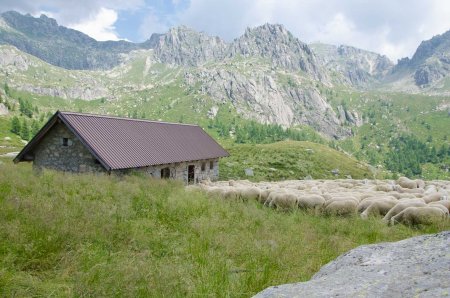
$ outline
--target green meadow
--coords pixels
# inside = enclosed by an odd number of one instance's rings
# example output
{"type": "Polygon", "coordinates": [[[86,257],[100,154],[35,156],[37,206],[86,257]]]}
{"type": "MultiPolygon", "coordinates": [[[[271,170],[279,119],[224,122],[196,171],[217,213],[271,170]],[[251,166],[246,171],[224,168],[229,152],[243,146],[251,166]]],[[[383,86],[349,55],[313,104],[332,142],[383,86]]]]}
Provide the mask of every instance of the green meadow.
{"type": "Polygon", "coordinates": [[[29,164],[13,165],[10,159],[0,159],[0,297],[113,297],[248,297],[272,285],[309,280],[319,268],[339,255],[360,245],[388,241],[394,241],[417,235],[450,229],[449,223],[413,229],[402,225],[389,227],[377,219],[364,221],[357,217],[321,217],[301,211],[285,213],[266,208],[255,202],[233,202],[207,198],[203,192],[187,191],[180,183],[173,181],[151,180],[142,176],[117,176],[64,174],[47,170],[35,176],[29,164]]]}

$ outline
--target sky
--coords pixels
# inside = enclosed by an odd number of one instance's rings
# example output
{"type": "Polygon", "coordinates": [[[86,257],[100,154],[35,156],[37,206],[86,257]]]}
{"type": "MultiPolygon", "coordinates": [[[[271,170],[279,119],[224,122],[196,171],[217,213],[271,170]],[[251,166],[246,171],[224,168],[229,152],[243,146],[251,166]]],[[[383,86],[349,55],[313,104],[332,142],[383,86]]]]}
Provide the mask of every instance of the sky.
{"type": "Polygon", "coordinates": [[[433,36],[450,30],[450,0],[444,0],[306,0],[125,0],[0,0],[0,12],[14,10],[36,16],[43,14],[56,19],[59,24],[81,31],[98,40],[116,40],[123,39],[135,42],[146,41],[152,33],[164,33],[171,27],[184,25],[230,41],[244,33],[246,27],[254,27],[267,23],[275,23],[282,24],[298,38],[307,43],[320,42],[338,45],[342,44],[349,45],[383,54],[395,62],[402,57],[411,57],[421,41],[429,39],[433,36]]]}

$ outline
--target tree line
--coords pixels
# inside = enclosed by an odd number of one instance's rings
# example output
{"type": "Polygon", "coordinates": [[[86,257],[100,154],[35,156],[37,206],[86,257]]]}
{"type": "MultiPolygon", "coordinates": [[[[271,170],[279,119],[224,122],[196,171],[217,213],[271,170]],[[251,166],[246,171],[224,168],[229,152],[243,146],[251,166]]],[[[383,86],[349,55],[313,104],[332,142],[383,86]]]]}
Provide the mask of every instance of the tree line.
{"type": "Polygon", "coordinates": [[[388,146],[392,149],[386,154],[385,163],[387,169],[393,172],[400,173],[410,177],[417,176],[422,174],[422,165],[426,163],[441,164],[449,161],[450,155],[450,148],[448,144],[444,144],[438,149],[428,143],[423,142],[411,135],[403,135],[390,141],[388,146]]]}

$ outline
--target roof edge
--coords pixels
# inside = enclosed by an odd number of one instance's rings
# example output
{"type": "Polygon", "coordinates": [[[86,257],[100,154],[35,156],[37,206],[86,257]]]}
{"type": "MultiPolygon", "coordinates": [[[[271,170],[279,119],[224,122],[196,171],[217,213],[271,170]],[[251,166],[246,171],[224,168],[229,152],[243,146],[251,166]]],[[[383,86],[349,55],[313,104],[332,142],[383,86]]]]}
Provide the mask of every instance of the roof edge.
{"type": "Polygon", "coordinates": [[[110,171],[112,168],[102,157],[97,154],[97,153],[88,143],[68,121],[64,118],[64,114],[59,111],[58,112],[59,118],[69,129],[81,142],[88,150],[101,164],[106,170],[110,171]]]}
{"type": "Polygon", "coordinates": [[[38,144],[42,137],[53,127],[56,122],[56,120],[58,117],[58,112],[60,111],[57,111],[36,134],[22,149],[19,153],[13,160],[14,163],[18,163],[18,162],[22,161],[23,156],[32,149],[33,149],[36,144],[38,144]]]}
{"type": "Polygon", "coordinates": [[[60,111],[61,114],[84,116],[100,118],[118,119],[132,121],[144,122],[155,123],[178,125],[189,126],[200,127],[198,124],[180,123],[164,121],[160,121],[143,119],[139,119],[124,117],[115,116],[98,114],[86,113],[82,113],[66,111],[60,111]]]}
{"type": "Polygon", "coordinates": [[[99,161],[106,170],[111,170],[111,166],[100,157],[87,143],[71,125],[64,118],[62,113],[58,109],[55,113],[47,122],[29,142],[25,146],[13,160],[14,164],[23,161],[24,155],[33,149],[37,145],[38,145],[41,140],[53,126],[57,123],[57,119],[60,119],[66,126],[82,143],[95,158],[99,160],[99,161]]]}

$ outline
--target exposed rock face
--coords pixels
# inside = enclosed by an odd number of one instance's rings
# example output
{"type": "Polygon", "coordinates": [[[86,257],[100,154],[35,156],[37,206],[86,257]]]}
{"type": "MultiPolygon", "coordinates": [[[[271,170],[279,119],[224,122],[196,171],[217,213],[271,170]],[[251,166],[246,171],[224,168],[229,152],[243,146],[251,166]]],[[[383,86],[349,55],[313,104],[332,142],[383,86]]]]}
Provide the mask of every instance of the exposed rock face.
{"type": "Polygon", "coordinates": [[[13,71],[15,70],[26,71],[28,68],[32,63],[30,59],[26,56],[21,53],[10,47],[6,48],[7,47],[2,47],[0,50],[0,65],[2,68],[6,68],[10,67],[13,71]]]}
{"type": "Polygon", "coordinates": [[[450,60],[444,63],[438,62],[422,65],[416,70],[414,74],[414,78],[416,85],[421,86],[427,85],[431,83],[435,82],[445,77],[447,73],[450,73],[450,60]]]}
{"type": "Polygon", "coordinates": [[[205,34],[197,32],[184,26],[170,29],[168,33],[159,36],[159,37],[155,44],[155,56],[163,63],[188,66],[197,66],[206,62],[223,59],[228,47],[224,41],[217,37],[212,37],[205,34]]]}
{"type": "Polygon", "coordinates": [[[247,57],[260,57],[269,59],[275,67],[296,71],[300,70],[310,75],[313,79],[320,80],[324,80],[328,77],[321,68],[310,48],[292,35],[286,28],[281,25],[266,24],[255,28],[247,28],[243,36],[228,44],[218,37],[211,37],[204,33],[197,32],[184,26],[170,29],[168,33],[151,38],[153,46],[155,50],[155,56],[163,63],[186,66],[198,66],[210,61],[220,61],[238,56],[247,57]]]}
{"type": "Polygon", "coordinates": [[[308,45],[296,38],[282,25],[267,24],[252,29],[247,28],[244,35],[234,41],[230,49],[230,56],[241,55],[245,57],[256,56],[271,59],[273,65],[286,69],[295,70],[301,70],[307,73],[317,80],[326,80],[327,76],[323,71],[318,63],[314,54],[311,50],[308,45]]]}
{"type": "Polygon", "coordinates": [[[343,128],[337,116],[329,104],[314,87],[305,88],[296,86],[282,85],[269,74],[262,72],[256,72],[250,76],[227,70],[211,70],[203,69],[199,72],[186,73],[185,78],[191,84],[200,83],[204,92],[208,94],[214,99],[222,103],[230,102],[237,110],[247,118],[252,118],[264,123],[276,123],[288,127],[299,124],[308,125],[331,137],[338,138],[350,135],[349,130],[343,128]]]}
{"type": "Polygon", "coordinates": [[[384,243],[357,247],[326,265],[308,282],[271,287],[259,293],[255,297],[382,297],[436,297],[447,296],[450,292],[450,255],[448,251],[450,244],[450,230],[439,234],[420,236],[393,243],[384,243]]]}
{"type": "Polygon", "coordinates": [[[399,61],[394,70],[393,69],[394,74],[402,72],[405,72],[413,77],[415,84],[420,87],[425,87],[436,82],[450,74],[450,31],[448,31],[443,34],[435,36],[429,40],[423,41],[419,46],[411,59],[405,58],[399,61]]]}
{"type": "Polygon", "coordinates": [[[346,83],[355,86],[362,87],[366,87],[375,81],[379,80],[391,70],[393,66],[393,64],[386,56],[352,47],[343,45],[338,46],[323,44],[311,44],[310,46],[316,54],[321,63],[325,65],[327,69],[338,73],[342,75],[346,83]]]}
{"type": "Polygon", "coordinates": [[[46,95],[54,97],[59,97],[65,99],[75,99],[92,100],[101,98],[105,98],[110,96],[110,91],[104,87],[100,85],[98,87],[95,83],[91,85],[82,86],[82,85],[71,87],[61,87],[57,86],[49,87],[42,87],[30,85],[22,85],[15,87],[21,90],[26,91],[37,94],[46,95]]]}

